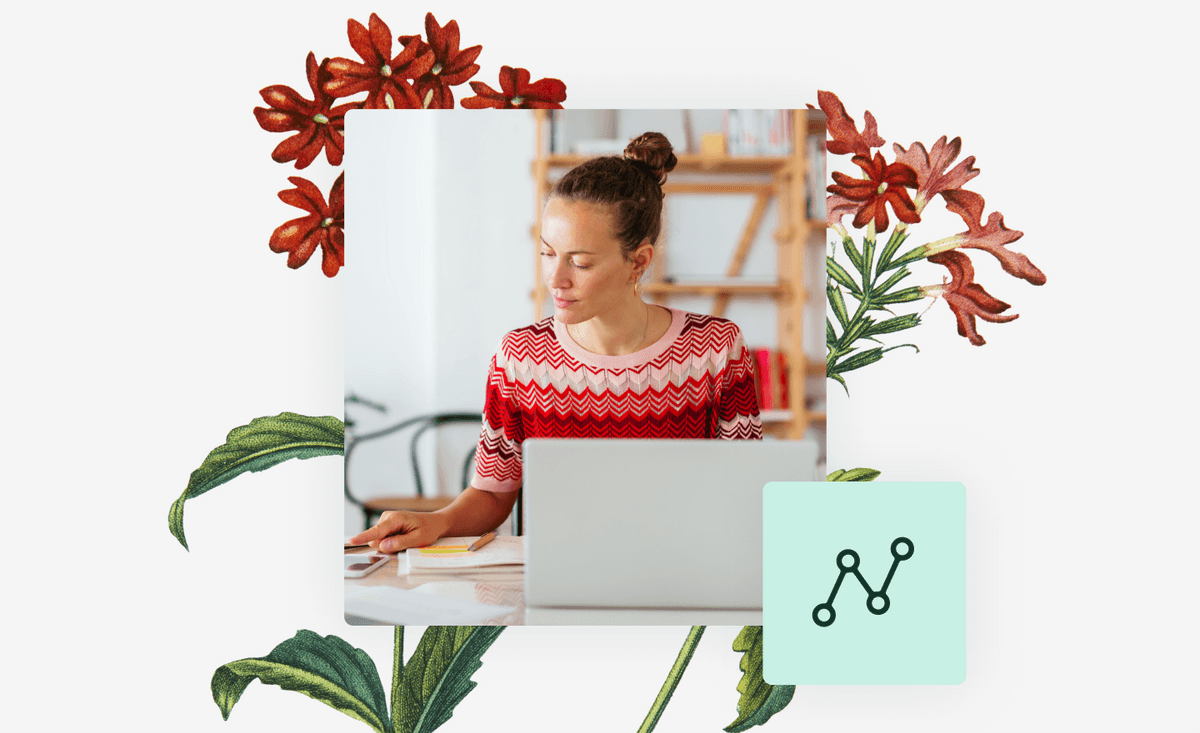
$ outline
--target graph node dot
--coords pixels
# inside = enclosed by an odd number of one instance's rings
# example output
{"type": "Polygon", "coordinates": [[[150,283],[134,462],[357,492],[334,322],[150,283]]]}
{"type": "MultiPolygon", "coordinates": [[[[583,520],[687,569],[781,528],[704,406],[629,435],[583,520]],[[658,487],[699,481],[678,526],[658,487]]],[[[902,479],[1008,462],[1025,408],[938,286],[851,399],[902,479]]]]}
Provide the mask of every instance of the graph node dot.
{"type": "Polygon", "coordinates": [[[890,600],[886,593],[880,592],[871,592],[867,598],[867,607],[870,612],[876,615],[881,615],[885,613],[890,606],[890,600]]]}
{"type": "Polygon", "coordinates": [[[823,603],[816,606],[813,611],[812,616],[815,623],[819,626],[826,627],[832,624],[836,615],[833,606],[827,603],[823,603]]]}
{"type": "Polygon", "coordinates": [[[860,560],[859,555],[852,549],[842,550],[837,557],[837,564],[840,569],[847,571],[852,571],[858,567],[860,560]]]}
{"type": "Polygon", "coordinates": [[[896,560],[906,560],[912,557],[915,548],[911,540],[905,537],[900,537],[895,539],[891,545],[891,553],[896,560]]]}

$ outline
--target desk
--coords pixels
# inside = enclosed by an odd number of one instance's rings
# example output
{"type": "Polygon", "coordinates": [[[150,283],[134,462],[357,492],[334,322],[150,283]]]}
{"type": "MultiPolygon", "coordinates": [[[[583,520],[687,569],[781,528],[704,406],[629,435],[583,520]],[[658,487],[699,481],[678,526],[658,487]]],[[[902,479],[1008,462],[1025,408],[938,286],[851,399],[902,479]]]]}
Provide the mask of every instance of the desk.
{"type": "MultiPolygon", "coordinates": [[[[708,625],[762,625],[762,610],[710,609],[577,608],[527,608],[524,601],[524,569],[473,573],[461,572],[442,574],[425,573],[408,574],[406,557],[401,554],[390,557],[385,565],[364,578],[344,580],[346,589],[363,586],[388,586],[405,590],[417,590],[437,595],[491,605],[511,607],[516,610],[481,622],[490,625],[669,625],[675,626],[708,625]]],[[[369,548],[359,548],[348,553],[370,552],[369,548]]],[[[356,623],[348,618],[348,623],[356,623]]]]}

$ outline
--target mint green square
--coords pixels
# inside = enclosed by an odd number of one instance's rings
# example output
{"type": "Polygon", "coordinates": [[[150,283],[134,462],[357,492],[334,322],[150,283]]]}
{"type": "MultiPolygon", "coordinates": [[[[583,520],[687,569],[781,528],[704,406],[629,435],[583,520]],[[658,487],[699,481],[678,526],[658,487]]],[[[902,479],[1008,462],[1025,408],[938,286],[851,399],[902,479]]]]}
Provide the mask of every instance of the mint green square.
{"type": "MultiPolygon", "coordinates": [[[[957,482],[773,482],[764,486],[764,656],[763,679],[770,684],[959,684],[964,681],[966,628],[965,487],[957,482]],[[827,603],[841,572],[837,558],[846,549],[858,554],[857,568],[871,590],[880,592],[894,563],[896,568],[886,590],[887,605],[882,614],[873,613],[867,608],[868,593],[853,573],[845,572],[833,603],[834,615],[818,614],[825,626],[814,622],[815,607],[827,603]],[[892,548],[895,542],[897,555],[912,555],[896,561],[892,548]]],[[[853,565],[851,555],[843,562],[853,565]]]]}

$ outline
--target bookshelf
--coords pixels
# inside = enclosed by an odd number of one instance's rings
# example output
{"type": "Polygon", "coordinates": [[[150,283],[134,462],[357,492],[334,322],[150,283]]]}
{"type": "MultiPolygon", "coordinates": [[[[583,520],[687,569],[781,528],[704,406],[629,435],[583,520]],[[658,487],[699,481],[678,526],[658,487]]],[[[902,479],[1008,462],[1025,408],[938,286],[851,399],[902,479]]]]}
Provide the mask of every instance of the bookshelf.
{"type": "MultiPolygon", "coordinates": [[[[735,194],[752,197],[753,203],[740,236],[731,245],[731,254],[724,276],[686,282],[666,276],[665,256],[656,256],[648,279],[640,288],[658,304],[667,304],[673,296],[705,296],[713,298],[709,314],[722,316],[732,298],[769,298],[775,303],[777,332],[774,348],[786,358],[786,374],[781,375],[789,400],[789,408],[762,410],[764,432],[785,439],[802,439],[810,426],[825,424],[826,412],[807,408],[807,397],[815,397],[818,404],[824,404],[825,360],[808,357],[803,346],[805,310],[811,307],[820,316],[814,322],[824,322],[824,297],[814,298],[806,282],[806,259],[811,247],[825,248],[824,183],[813,194],[819,203],[820,219],[809,214],[810,137],[825,141],[825,118],[817,110],[791,110],[791,152],[785,155],[737,156],[721,153],[676,152],[678,162],[663,190],[666,197],[694,194],[735,194]],[[776,279],[772,282],[747,281],[739,278],[770,203],[776,203],[778,224],[772,236],[776,246],[776,279]],[[810,376],[819,387],[806,389],[810,376]]],[[[541,213],[557,175],[595,156],[551,152],[550,111],[535,109],[536,145],[532,168],[536,191],[534,224],[532,230],[534,271],[533,320],[543,319],[548,294],[541,279],[539,254],[541,213]]],[[[688,143],[676,147],[689,150],[688,143]]]]}

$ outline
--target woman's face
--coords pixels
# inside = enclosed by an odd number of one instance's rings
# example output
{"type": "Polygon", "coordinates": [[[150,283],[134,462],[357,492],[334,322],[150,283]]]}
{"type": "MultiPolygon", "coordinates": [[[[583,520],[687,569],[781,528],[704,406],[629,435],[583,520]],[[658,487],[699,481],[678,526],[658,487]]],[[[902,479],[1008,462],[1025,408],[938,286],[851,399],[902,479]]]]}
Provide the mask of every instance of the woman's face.
{"type": "MultiPolygon", "coordinates": [[[[586,203],[550,198],[544,212],[541,232],[542,240],[541,251],[543,281],[553,297],[556,319],[566,324],[578,324],[605,313],[629,297],[636,297],[633,293],[634,274],[645,266],[624,257],[620,242],[613,238],[611,217],[606,208],[586,203]]],[[[641,249],[650,250],[649,244],[641,249]]]]}

